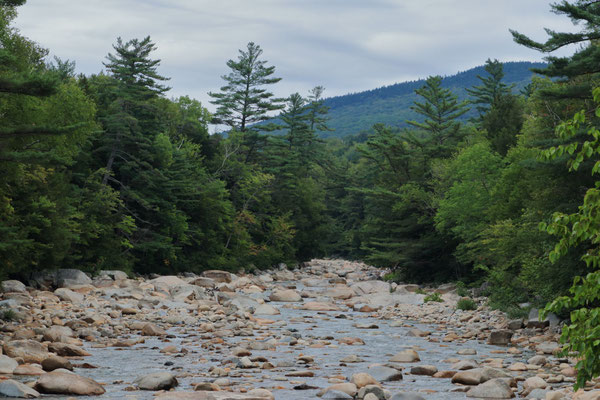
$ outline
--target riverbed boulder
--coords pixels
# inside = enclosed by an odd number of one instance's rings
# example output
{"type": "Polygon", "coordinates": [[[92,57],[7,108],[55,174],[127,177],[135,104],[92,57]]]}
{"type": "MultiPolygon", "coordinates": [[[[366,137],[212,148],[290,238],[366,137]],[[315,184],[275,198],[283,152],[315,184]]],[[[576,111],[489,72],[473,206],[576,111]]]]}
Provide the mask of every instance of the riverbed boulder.
{"type": "Polygon", "coordinates": [[[509,330],[496,330],[491,332],[488,342],[491,345],[500,345],[505,346],[511,343],[511,339],[513,335],[513,332],[509,330]]]}
{"type": "Polygon", "coordinates": [[[17,280],[7,280],[2,282],[0,285],[0,291],[3,293],[26,293],[27,289],[25,285],[21,282],[17,280]]]}
{"type": "Polygon", "coordinates": [[[159,390],[167,390],[174,387],[178,385],[178,381],[171,373],[167,372],[157,372],[153,373],[139,377],[133,382],[139,389],[144,390],[156,391],[159,390]]]}
{"type": "Polygon", "coordinates": [[[55,370],[41,376],[34,385],[34,389],[43,394],[54,394],[75,395],[90,396],[101,395],[105,393],[105,389],[97,382],[89,378],[78,375],[74,373],[62,370],[55,370]]]}
{"type": "Polygon", "coordinates": [[[279,302],[298,302],[303,301],[299,293],[292,289],[275,289],[268,298],[272,301],[279,302]]]}
{"type": "Polygon", "coordinates": [[[510,387],[504,380],[500,378],[496,378],[485,382],[474,387],[470,389],[467,393],[467,397],[470,397],[486,399],[509,399],[515,396],[510,387]]]}
{"type": "Polygon", "coordinates": [[[394,368],[389,367],[385,366],[373,366],[368,369],[368,373],[378,382],[383,382],[398,381],[403,379],[402,372],[394,368]]]}
{"type": "Polygon", "coordinates": [[[400,352],[393,356],[390,360],[391,362],[404,363],[410,363],[420,361],[420,359],[418,354],[415,350],[409,349],[407,349],[400,352]]]}
{"type": "Polygon", "coordinates": [[[18,362],[11,358],[5,355],[0,355],[0,374],[12,374],[15,369],[17,368],[18,364],[18,362]]]}
{"type": "Polygon", "coordinates": [[[9,380],[0,381],[0,397],[19,398],[24,398],[28,399],[40,397],[40,393],[28,386],[20,382],[11,379],[7,379],[9,380]]]}
{"type": "Polygon", "coordinates": [[[73,366],[68,359],[60,356],[51,356],[46,359],[42,361],[41,365],[44,371],[49,372],[59,369],[64,369],[72,371],[73,370],[73,366]]]}
{"type": "Polygon", "coordinates": [[[91,285],[93,280],[81,271],[76,269],[60,269],[56,271],[56,288],[68,288],[73,286],[84,285],[91,285]]]}
{"type": "Polygon", "coordinates": [[[202,277],[209,278],[219,283],[231,283],[232,281],[232,277],[231,273],[225,271],[217,270],[207,270],[202,273],[202,277]]]}
{"type": "Polygon", "coordinates": [[[27,363],[40,363],[49,356],[48,347],[34,340],[13,340],[5,343],[3,347],[4,353],[11,358],[20,358],[27,363]]]}
{"type": "Polygon", "coordinates": [[[155,324],[150,322],[145,324],[144,324],[141,330],[142,335],[147,336],[161,336],[166,335],[166,331],[162,328],[155,324]]]}

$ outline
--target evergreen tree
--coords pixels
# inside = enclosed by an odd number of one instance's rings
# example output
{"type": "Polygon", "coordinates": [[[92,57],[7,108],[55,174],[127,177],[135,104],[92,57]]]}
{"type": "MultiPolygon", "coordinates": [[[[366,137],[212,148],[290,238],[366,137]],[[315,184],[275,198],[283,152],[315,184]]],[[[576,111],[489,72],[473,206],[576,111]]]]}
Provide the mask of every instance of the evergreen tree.
{"type": "Polygon", "coordinates": [[[441,87],[442,79],[440,76],[432,76],[426,79],[425,85],[414,92],[423,98],[425,102],[415,102],[411,109],[424,117],[424,122],[410,121],[406,121],[408,124],[421,129],[426,134],[425,141],[434,145],[436,156],[440,157],[448,156],[447,150],[455,145],[460,133],[460,123],[455,120],[469,111],[467,100],[459,103],[457,97],[449,90],[441,87]]]}
{"type": "Polygon", "coordinates": [[[329,132],[333,130],[327,126],[328,116],[329,107],[325,106],[322,96],[325,89],[323,86],[317,86],[309,91],[308,102],[306,106],[309,122],[309,127],[312,132],[329,132]]]}
{"type": "Polygon", "coordinates": [[[216,121],[242,132],[248,131],[251,125],[257,122],[266,121],[269,117],[268,112],[281,110],[283,106],[280,99],[274,99],[273,94],[264,87],[279,82],[281,78],[272,77],[275,71],[275,66],[267,66],[267,61],[260,60],[263,50],[253,42],[248,42],[246,50],[239,50],[238,61],[232,60],[227,61],[227,65],[232,71],[228,74],[221,77],[227,84],[220,89],[220,93],[208,93],[215,99],[211,102],[218,106],[215,116],[216,121]]]}
{"type": "Polygon", "coordinates": [[[469,103],[476,105],[476,109],[479,113],[479,120],[481,120],[486,113],[500,97],[511,93],[511,89],[512,88],[501,82],[504,76],[503,64],[496,60],[487,59],[485,66],[485,70],[490,76],[484,77],[478,75],[477,78],[481,81],[481,85],[466,89],[467,93],[474,98],[469,103]]]}
{"type": "Polygon", "coordinates": [[[214,116],[214,122],[226,125],[242,133],[244,148],[240,150],[244,155],[244,163],[255,162],[255,153],[266,145],[266,136],[258,134],[261,129],[268,130],[273,127],[271,125],[256,127],[256,123],[264,121],[270,118],[269,112],[279,111],[284,108],[283,99],[274,98],[273,93],[266,90],[268,86],[279,82],[281,78],[273,77],[275,66],[267,66],[267,61],[259,59],[263,52],[259,45],[249,41],[246,50],[239,50],[238,60],[228,60],[227,65],[232,71],[228,74],[221,77],[227,84],[221,88],[219,93],[210,92],[209,95],[215,99],[211,102],[219,107],[214,116]]]}
{"type": "Polygon", "coordinates": [[[569,84],[555,87],[542,91],[543,96],[555,98],[569,98],[592,99],[592,88],[595,86],[600,72],[600,47],[598,43],[600,36],[600,3],[593,0],[578,0],[571,2],[565,0],[551,5],[552,11],[556,14],[567,16],[576,25],[582,26],[581,32],[557,32],[550,29],[545,29],[549,37],[544,43],[535,41],[523,34],[510,30],[516,43],[546,53],[551,53],[564,47],[577,44],[581,47],[571,56],[561,57],[551,56],[545,57],[549,64],[546,69],[536,69],[532,71],[552,78],[556,78],[569,84]]]}

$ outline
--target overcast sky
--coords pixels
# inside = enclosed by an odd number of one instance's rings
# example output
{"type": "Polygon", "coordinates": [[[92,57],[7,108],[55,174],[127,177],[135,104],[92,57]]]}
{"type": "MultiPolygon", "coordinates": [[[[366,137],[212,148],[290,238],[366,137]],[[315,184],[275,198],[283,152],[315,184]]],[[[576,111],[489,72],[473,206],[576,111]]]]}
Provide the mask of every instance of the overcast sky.
{"type": "Polygon", "coordinates": [[[251,40],[263,47],[263,58],[276,67],[276,75],[284,79],[273,89],[279,97],[298,91],[303,94],[316,85],[325,85],[327,97],[435,75],[449,75],[484,63],[487,58],[511,61],[523,60],[540,61],[543,55],[514,43],[508,29],[514,29],[538,40],[546,39],[543,27],[559,30],[573,30],[569,19],[551,13],[548,0],[214,0],[30,0],[21,8],[15,24],[24,35],[50,49],[52,55],[76,61],[78,71],[86,74],[100,72],[105,57],[118,36],[126,40],[150,35],[158,47],[154,57],[162,59],[159,72],[170,77],[171,97],[187,94],[200,100],[211,110],[206,92],[218,90],[222,83],[220,76],[228,72],[225,63],[251,40]]]}

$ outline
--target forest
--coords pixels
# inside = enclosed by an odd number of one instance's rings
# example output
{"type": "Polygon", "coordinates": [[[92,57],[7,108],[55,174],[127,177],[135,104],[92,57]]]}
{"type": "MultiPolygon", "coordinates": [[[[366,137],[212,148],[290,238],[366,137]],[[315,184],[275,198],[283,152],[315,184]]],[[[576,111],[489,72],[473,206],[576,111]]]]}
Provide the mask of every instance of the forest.
{"type": "Polygon", "coordinates": [[[516,43],[550,55],[531,83],[520,92],[504,82],[503,63],[490,58],[467,99],[459,100],[456,94],[441,85],[442,77],[430,76],[415,92],[417,99],[410,107],[421,119],[397,122],[405,128],[376,123],[367,133],[323,139],[323,133],[330,132],[323,87],[317,86],[306,95],[295,93],[284,99],[275,98],[270,89],[281,80],[256,43],[249,43],[223,67],[223,88],[210,95],[217,110],[213,115],[198,101],[189,97],[167,98],[168,78],[160,74],[160,61],[152,55],[157,46],[151,38],[117,39],[104,61],[104,72],[87,76],[75,73],[75,62],[48,58],[49,51],[25,37],[11,25],[23,0],[2,0],[0,10],[0,277],[23,277],[44,269],[75,268],[90,272],[115,268],[138,274],[192,272],[214,269],[253,271],[284,263],[292,266],[315,257],[345,257],[392,269],[386,279],[422,283],[457,281],[476,287],[484,283],[491,305],[519,316],[521,303],[550,304],[553,311],[579,309],[597,330],[598,310],[586,306],[598,297],[598,244],[600,240],[599,125],[600,6],[596,2],[558,3],[551,9],[579,23],[580,33],[549,32],[547,42],[539,43],[512,31],[516,43]],[[573,42],[581,45],[570,57],[554,57],[550,53],[573,42]],[[210,123],[228,127],[224,134],[208,135],[210,123]],[[470,109],[473,117],[461,119],[470,109]]]}

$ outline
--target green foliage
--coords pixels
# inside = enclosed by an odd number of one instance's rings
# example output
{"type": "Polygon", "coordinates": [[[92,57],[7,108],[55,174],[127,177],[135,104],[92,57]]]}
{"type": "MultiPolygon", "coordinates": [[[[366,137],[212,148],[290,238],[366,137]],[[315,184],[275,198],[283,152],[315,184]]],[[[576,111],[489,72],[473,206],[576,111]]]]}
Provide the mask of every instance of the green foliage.
{"type": "Polygon", "coordinates": [[[430,302],[444,302],[444,301],[439,293],[435,292],[434,292],[424,297],[424,301],[425,303],[430,302]]]}
{"type": "Polygon", "coordinates": [[[227,65],[231,70],[229,74],[221,76],[227,83],[220,89],[220,93],[208,93],[215,99],[211,102],[218,106],[215,116],[218,122],[229,126],[242,132],[246,132],[252,124],[269,119],[268,112],[282,110],[281,99],[273,99],[273,94],[267,91],[264,87],[279,82],[282,78],[271,77],[275,71],[275,66],[266,66],[267,61],[260,60],[263,51],[259,45],[249,41],[246,50],[239,50],[238,61],[232,60],[227,61],[227,65]]]}
{"type": "Polygon", "coordinates": [[[399,272],[398,271],[394,271],[388,273],[383,276],[383,280],[385,281],[392,282],[400,282],[401,280],[401,276],[399,272]]]}
{"type": "Polygon", "coordinates": [[[600,16],[600,8],[597,2],[592,0],[579,0],[572,2],[566,1],[551,4],[551,9],[555,14],[564,15],[570,19],[574,25],[582,27],[581,32],[559,32],[549,29],[545,29],[549,37],[544,43],[534,41],[525,35],[511,30],[515,42],[544,53],[551,53],[562,48],[576,44],[580,46],[572,56],[559,57],[553,56],[545,57],[549,64],[545,69],[535,69],[534,71],[549,77],[557,78],[566,84],[545,89],[540,93],[548,98],[592,98],[592,89],[596,84],[600,71],[598,67],[600,60],[600,48],[597,44],[600,34],[598,23],[600,16]]]}
{"type": "Polygon", "coordinates": [[[456,284],[456,290],[458,295],[462,297],[470,297],[471,295],[470,291],[467,289],[467,285],[462,281],[458,281],[456,284]]]}
{"type": "Polygon", "coordinates": [[[502,82],[504,75],[503,64],[496,60],[487,59],[484,67],[488,76],[484,77],[477,75],[477,78],[481,81],[481,85],[465,90],[473,99],[469,102],[476,105],[476,108],[479,113],[479,119],[481,120],[483,115],[487,114],[494,103],[500,98],[511,93],[511,88],[502,82]]]}
{"type": "MultiPolygon", "coordinates": [[[[570,311],[570,322],[563,327],[561,340],[565,345],[563,354],[574,353],[579,359],[575,367],[578,371],[576,389],[584,387],[586,382],[600,375],[600,367],[596,361],[600,353],[600,308],[597,303],[600,298],[600,274],[597,270],[600,265],[600,254],[598,246],[600,238],[600,220],[597,213],[600,208],[600,182],[596,181],[595,187],[588,189],[577,212],[571,214],[555,213],[550,222],[540,224],[541,229],[559,237],[559,241],[548,256],[554,264],[574,246],[585,245],[586,253],[581,257],[588,267],[594,270],[583,277],[575,277],[568,295],[559,297],[545,307],[544,313],[570,311]]],[[[556,132],[560,138],[567,141],[577,135],[583,129],[590,139],[582,143],[574,142],[548,148],[542,153],[543,157],[551,160],[567,155],[569,170],[577,171],[587,160],[593,161],[592,174],[596,174],[600,168],[600,161],[597,156],[600,152],[600,132],[597,127],[597,121],[587,116],[585,111],[580,111],[567,121],[557,127],[556,132]]],[[[600,104],[600,88],[592,90],[596,104],[600,104]]],[[[598,107],[594,117],[600,117],[600,107],[598,107]]]]}
{"type": "Polygon", "coordinates": [[[2,320],[6,322],[16,321],[18,317],[17,313],[12,309],[6,309],[8,310],[4,310],[0,311],[0,320],[2,320]]]}
{"type": "Polygon", "coordinates": [[[477,308],[477,304],[471,299],[465,298],[461,298],[457,303],[456,309],[468,311],[469,310],[476,310],[477,308]]]}

